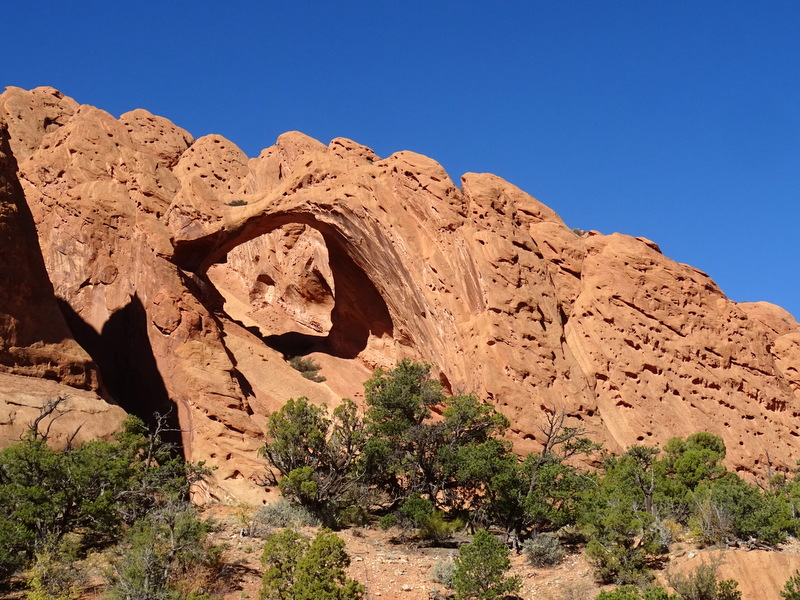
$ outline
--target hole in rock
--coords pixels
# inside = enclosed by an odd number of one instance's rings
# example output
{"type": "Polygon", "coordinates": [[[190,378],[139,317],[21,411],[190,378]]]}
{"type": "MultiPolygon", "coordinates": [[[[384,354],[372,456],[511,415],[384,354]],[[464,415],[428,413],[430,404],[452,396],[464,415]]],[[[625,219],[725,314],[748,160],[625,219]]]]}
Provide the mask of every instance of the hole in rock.
{"type": "Polygon", "coordinates": [[[227,252],[206,270],[206,276],[225,300],[224,311],[231,319],[241,324],[277,351],[294,356],[320,352],[343,358],[355,358],[365,349],[371,336],[380,337],[392,335],[392,322],[385,302],[368,276],[349,255],[347,242],[336,231],[307,217],[307,222],[290,222],[263,226],[266,231],[257,235],[247,232],[225,244],[227,252]]]}

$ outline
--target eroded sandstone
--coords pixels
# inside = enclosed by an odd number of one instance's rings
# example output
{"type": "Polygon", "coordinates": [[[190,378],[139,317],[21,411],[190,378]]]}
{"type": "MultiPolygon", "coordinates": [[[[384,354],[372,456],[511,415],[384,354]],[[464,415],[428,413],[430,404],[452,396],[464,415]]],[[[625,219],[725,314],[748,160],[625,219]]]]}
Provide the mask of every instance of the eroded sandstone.
{"type": "MultiPolygon", "coordinates": [[[[256,455],[267,416],[290,396],[309,395],[315,402],[333,404],[344,394],[355,395],[373,367],[391,365],[404,356],[431,362],[447,390],[476,392],[493,402],[512,422],[512,438],[519,451],[535,450],[544,411],[564,410],[614,451],[635,443],[662,444],[670,437],[708,429],[727,440],[729,467],[760,475],[768,456],[772,466],[791,467],[800,456],[797,425],[800,378],[800,325],[779,307],[732,303],[706,274],[663,256],[655,242],[623,235],[573,232],[544,204],[494,175],[469,173],[456,186],[438,163],[417,153],[399,152],[383,160],[366,147],[341,137],[327,145],[292,131],[252,160],[221,136],[193,137],[165,120],[138,109],[117,119],[102,110],[73,102],[49,88],[27,91],[11,88],[0,97],[0,119],[8,123],[9,151],[18,164],[9,185],[19,185],[36,225],[41,253],[29,244],[22,254],[44,263],[74,337],[98,363],[107,394],[133,413],[175,409],[187,457],[217,466],[210,497],[260,499],[257,483],[262,467],[256,455]],[[312,352],[330,381],[310,383],[289,367],[282,355],[312,352]]],[[[39,332],[20,346],[34,357],[39,332]]],[[[20,333],[10,320],[3,342],[20,333]]],[[[74,364],[63,358],[53,358],[56,365],[74,364]]]]}

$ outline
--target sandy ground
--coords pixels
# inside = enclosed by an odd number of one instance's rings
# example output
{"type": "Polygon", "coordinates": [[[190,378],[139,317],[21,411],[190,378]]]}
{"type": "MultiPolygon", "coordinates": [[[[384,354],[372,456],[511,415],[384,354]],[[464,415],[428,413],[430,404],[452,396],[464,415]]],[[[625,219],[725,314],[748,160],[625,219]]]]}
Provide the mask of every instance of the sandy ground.
{"type": "MultiPolygon", "coordinates": [[[[356,528],[338,532],[352,561],[347,574],[366,586],[366,600],[442,600],[449,597],[442,585],[431,580],[436,561],[448,561],[458,553],[456,545],[467,541],[467,537],[460,538],[449,548],[423,546],[413,539],[400,540],[398,531],[367,528],[356,528]]],[[[666,570],[655,574],[662,584],[667,574],[690,571],[702,562],[714,561],[718,566],[718,578],[736,578],[744,600],[780,600],[779,593],[787,579],[800,568],[800,542],[794,540],[775,551],[735,549],[719,550],[700,550],[685,542],[673,544],[666,570]]],[[[217,505],[204,507],[202,516],[213,520],[212,542],[225,546],[223,558],[225,564],[219,579],[222,583],[214,593],[227,600],[258,600],[263,570],[260,558],[267,530],[256,536],[242,535],[242,522],[237,516],[238,508],[217,505]]],[[[522,577],[521,597],[525,600],[593,600],[602,589],[611,590],[615,586],[600,586],[594,580],[591,568],[580,551],[567,555],[561,565],[553,568],[534,568],[527,564],[524,557],[513,555],[510,573],[522,577]]],[[[102,600],[104,594],[102,573],[109,567],[102,555],[95,555],[89,563],[81,566],[93,574],[86,583],[88,587],[78,600],[102,600]]],[[[12,589],[0,594],[0,600],[22,600],[25,596],[24,584],[20,579],[12,589]]],[[[302,528],[301,532],[310,538],[317,534],[317,528],[302,528]]]]}
{"type": "MultiPolygon", "coordinates": [[[[337,532],[344,541],[352,561],[348,574],[365,585],[367,599],[395,600],[428,600],[445,591],[442,585],[432,581],[432,571],[437,561],[447,561],[457,554],[457,548],[427,547],[411,539],[405,541],[398,539],[399,532],[395,529],[385,531],[369,528],[357,528],[337,532]]],[[[523,582],[521,597],[548,600],[584,600],[594,598],[602,588],[594,583],[590,567],[580,554],[567,555],[562,564],[555,568],[535,569],[526,564],[522,556],[512,556],[511,574],[521,575],[523,582]]],[[[262,569],[260,554],[263,541],[260,537],[240,537],[240,527],[230,509],[222,507],[208,507],[205,512],[218,523],[215,539],[228,545],[226,560],[234,565],[230,570],[237,580],[225,593],[226,600],[257,600],[262,569]]],[[[317,530],[308,527],[302,531],[312,538],[317,530]]],[[[465,542],[469,539],[465,537],[459,541],[465,542]]]]}
{"type": "MultiPolygon", "coordinates": [[[[347,551],[352,560],[348,574],[366,586],[368,600],[426,600],[442,597],[443,586],[431,580],[435,562],[449,560],[458,553],[457,547],[447,548],[424,546],[412,539],[400,540],[396,529],[385,532],[376,528],[358,528],[337,532],[346,542],[347,551]]],[[[724,551],[700,550],[685,542],[674,545],[668,564],[668,572],[684,572],[692,569],[703,561],[715,561],[719,566],[718,571],[720,579],[733,578],[739,581],[743,600],[780,600],[779,592],[788,578],[800,567],[800,542],[794,541],[776,551],[729,549],[724,551]]],[[[520,596],[526,600],[591,600],[603,589],[610,590],[615,586],[600,586],[594,580],[591,568],[581,552],[566,555],[562,564],[553,568],[532,568],[522,556],[512,555],[512,574],[521,576],[523,584],[520,596]]],[[[233,582],[224,593],[225,600],[257,600],[262,570],[260,555],[264,540],[260,537],[241,537],[239,525],[230,507],[207,507],[205,516],[212,516],[218,525],[214,538],[229,545],[226,556],[233,582]]],[[[316,534],[317,529],[307,528],[302,531],[311,538],[316,534]]],[[[656,575],[663,581],[667,573],[661,572],[656,575]]],[[[467,542],[465,537],[455,542],[467,542]]]]}

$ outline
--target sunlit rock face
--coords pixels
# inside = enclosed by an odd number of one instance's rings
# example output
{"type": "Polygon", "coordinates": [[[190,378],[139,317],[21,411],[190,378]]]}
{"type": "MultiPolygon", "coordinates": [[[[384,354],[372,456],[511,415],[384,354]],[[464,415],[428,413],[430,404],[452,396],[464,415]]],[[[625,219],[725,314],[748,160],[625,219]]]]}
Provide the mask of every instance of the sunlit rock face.
{"type": "MultiPolygon", "coordinates": [[[[28,91],[10,88],[0,98],[0,117],[8,132],[4,197],[24,200],[38,233],[38,244],[16,245],[15,265],[25,260],[43,263],[50,280],[41,279],[70,328],[63,335],[83,357],[85,374],[95,362],[102,384],[62,377],[61,385],[94,387],[128,411],[143,415],[171,410],[187,457],[217,466],[206,495],[260,501],[264,491],[255,484],[264,468],[257,455],[267,415],[290,397],[305,396],[330,406],[344,396],[356,396],[374,366],[390,366],[404,356],[429,362],[447,390],[484,396],[512,420],[511,438],[520,452],[536,449],[544,412],[564,410],[614,452],[637,443],[662,444],[670,437],[707,429],[726,439],[732,469],[761,472],[768,453],[772,466],[792,466],[800,456],[796,425],[800,387],[800,326],[788,313],[768,304],[733,304],[704,273],[664,257],[654,242],[621,234],[573,233],[552,210],[504,180],[490,174],[465,174],[458,188],[438,163],[417,153],[399,152],[385,159],[356,143],[339,137],[326,146],[298,132],[286,133],[256,158],[248,159],[235,145],[216,134],[195,140],[186,131],[141,109],[115,117],[44,88],[28,91]],[[309,355],[320,363],[326,383],[307,381],[284,360],[289,355],[309,355]]],[[[32,320],[19,298],[4,322],[4,343],[19,349],[3,368],[19,370],[50,338],[19,323],[32,320]]],[[[53,369],[67,374],[77,360],[51,351],[53,369]]],[[[4,278],[19,277],[4,260],[4,278]]]]}

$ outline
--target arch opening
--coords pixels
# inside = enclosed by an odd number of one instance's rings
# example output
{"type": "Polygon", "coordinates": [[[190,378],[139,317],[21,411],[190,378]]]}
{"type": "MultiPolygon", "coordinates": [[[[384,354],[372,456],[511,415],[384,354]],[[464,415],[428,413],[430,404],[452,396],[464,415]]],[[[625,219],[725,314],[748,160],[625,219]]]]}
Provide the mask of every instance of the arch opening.
{"type": "Polygon", "coordinates": [[[386,303],[372,281],[351,256],[341,235],[329,226],[309,219],[279,220],[233,237],[217,251],[209,254],[204,276],[225,299],[224,313],[257,334],[267,345],[287,355],[298,356],[318,351],[342,358],[354,358],[365,350],[371,337],[393,336],[392,320],[386,303]]]}

